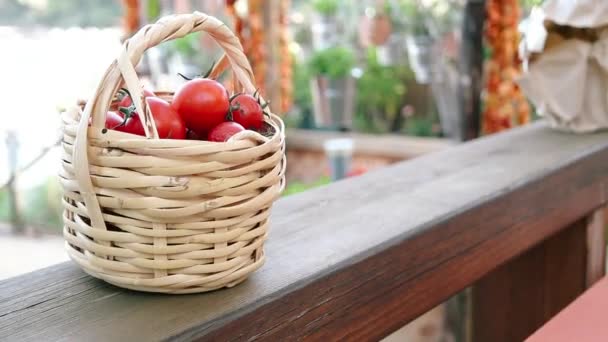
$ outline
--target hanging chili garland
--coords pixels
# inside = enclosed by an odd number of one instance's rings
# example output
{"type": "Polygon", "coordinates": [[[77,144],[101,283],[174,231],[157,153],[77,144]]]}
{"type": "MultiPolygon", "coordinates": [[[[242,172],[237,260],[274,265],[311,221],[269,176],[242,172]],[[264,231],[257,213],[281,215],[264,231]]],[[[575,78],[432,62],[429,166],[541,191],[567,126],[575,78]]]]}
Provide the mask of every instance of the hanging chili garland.
{"type": "Polygon", "coordinates": [[[288,15],[290,4],[290,0],[280,0],[280,4],[278,21],[279,29],[278,39],[272,39],[266,35],[264,28],[264,0],[227,0],[226,5],[229,15],[233,18],[234,31],[243,46],[244,51],[253,69],[256,85],[260,89],[260,93],[266,98],[270,97],[270,89],[265,89],[268,73],[269,45],[278,40],[278,49],[280,56],[280,63],[278,68],[279,78],[279,93],[280,102],[277,108],[284,113],[291,107],[293,91],[292,86],[292,61],[289,49],[288,20],[288,15]],[[239,13],[237,6],[239,1],[247,1],[247,13],[239,13]]]}
{"type": "MultiPolygon", "coordinates": [[[[247,57],[247,51],[245,42],[243,38],[244,24],[243,20],[236,12],[235,6],[236,0],[226,0],[226,8],[228,15],[232,18],[234,27],[233,29],[235,34],[239,39],[243,47],[243,51],[247,57]]],[[[237,84],[233,84],[231,89],[238,89],[237,84]]],[[[237,81],[233,79],[234,83],[237,81]]]]}
{"type": "Polygon", "coordinates": [[[281,113],[287,113],[291,107],[293,95],[292,74],[292,56],[289,47],[290,41],[288,31],[288,22],[289,24],[288,16],[290,5],[290,0],[280,0],[279,26],[279,36],[280,68],[279,74],[280,80],[280,98],[281,102],[280,107],[281,113]]]}
{"type": "Polygon", "coordinates": [[[140,0],[123,0],[124,13],[123,19],[123,23],[124,37],[127,38],[133,35],[140,27],[140,0]]]}
{"type": "Polygon", "coordinates": [[[253,69],[256,85],[260,90],[261,94],[265,97],[266,93],[264,87],[266,79],[266,57],[267,53],[265,43],[265,37],[263,27],[263,0],[227,0],[226,4],[229,15],[232,17],[234,25],[234,31],[241,42],[245,54],[248,58],[253,69]],[[237,1],[247,1],[247,13],[238,13],[236,6],[237,1]]]}
{"type": "Polygon", "coordinates": [[[517,27],[520,16],[520,10],[518,0],[488,0],[486,10],[487,16],[485,32],[485,37],[491,56],[485,63],[485,82],[483,122],[483,134],[493,133],[516,126],[524,124],[530,121],[530,110],[528,102],[515,81],[521,70],[521,64],[517,54],[517,48],[519,37],[517,27]]]}
{"type": "Polygon", "coordinates": [[[264,86],[266,83],[267,63],[266,62],[268,54],[265,41],[263,10],[263,4],[264,0],[249,0],[249,12],[248,19],[249,37],[250,45],[246,51],[247,56],[249,56],[254,72],[255,80],[263,95],[267,97],[268,95],[264,86]]]}

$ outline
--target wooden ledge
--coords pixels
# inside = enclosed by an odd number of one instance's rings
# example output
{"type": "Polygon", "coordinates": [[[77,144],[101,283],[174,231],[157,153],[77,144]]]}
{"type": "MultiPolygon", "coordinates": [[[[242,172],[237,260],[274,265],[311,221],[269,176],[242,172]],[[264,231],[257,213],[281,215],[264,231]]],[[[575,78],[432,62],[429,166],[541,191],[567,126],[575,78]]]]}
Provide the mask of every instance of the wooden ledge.
{"type": "Polygon", "coordinates": [[[400,135],[377,135],[357,133],[348,133],[327,131],[291,129],[286,132],[288,138],[286,142],[288,148],[299,150],[324,151],[323,143],[329,139],[342,138],[352,138],[354,141],[355,154],[383,157],[399,160],[409,159],[447,148],[456,144],[456,142],[446,139],[430,137],[416,137],[400,135]]]}
{"type": "Polygon", "coordinates": [[[273,211],[271,234],[266,248],[268,263],[244,283],[234,288],[206,294],[173,296],[138,293],[117,288],[87,276],[70,262],[0,282],[0,340],[35,341],[45,340],[134,341],[206,339],[219,341],[255,339],[277,341],[292,339],[333,340],[339,339],[362,340],[381,338],[504,263],[559,231],[563,227],[606,203],[608,184],[608,133],[577,136],[551,131],[541,123],[478,140],[278,201],[273,211]]]}

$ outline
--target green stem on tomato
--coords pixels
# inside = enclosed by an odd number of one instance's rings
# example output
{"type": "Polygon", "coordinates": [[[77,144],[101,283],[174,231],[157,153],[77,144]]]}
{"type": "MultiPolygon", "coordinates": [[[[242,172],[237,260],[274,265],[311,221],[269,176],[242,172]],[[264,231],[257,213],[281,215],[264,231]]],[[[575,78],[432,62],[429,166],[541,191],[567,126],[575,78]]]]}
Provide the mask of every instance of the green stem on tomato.
{"type": "Polygon", "coordinates": [[[120,127],[125,125],[127,121],[136,115],[136,108],[134,104],[130,105],[132,106],[126,107],[121,107],[117,110],[125,115],[122,123],[112,128],[120,127]]]}
{"type": "Polygon", "coordinates": [[[179,76],[188,81],[192,80],[194,78],[190,78],[186,76],[181,73],[177,73],[179,76]]]}
{"type": "Polygon", "coordinates": [[[188,81],[190,81],[194,79],[195,78],[208,78],[212,71],[216,63],[215,61],[214,61],[211,66],[205,73],[206,74],[201,74],[192,78],[186,76],[181,73],[177,73],[179,76],[188,81]]]}
{"type": "Polygon", "coordinates": [[[216,61],[213,61],[213,62],[211,66],[207,71],[202,78],[208,78],[208,77],[211,73],[212,72],[215,65],[216,65],[216,61]]]}
{"type": "Polygon", "coordinates": [[[230,103],[237,97],[243,93],[238,92],[240,93],[236,93],[230,97],[229,96],[229,101],[230,103]]]}
{"type": "Polygon", "coordinates": [[[128,89],[124,88],[120,88],[117,93],[120,95],[119,101],[120,100],[122,100],[127,96],[131,98],[131,95],[128,89]]]}

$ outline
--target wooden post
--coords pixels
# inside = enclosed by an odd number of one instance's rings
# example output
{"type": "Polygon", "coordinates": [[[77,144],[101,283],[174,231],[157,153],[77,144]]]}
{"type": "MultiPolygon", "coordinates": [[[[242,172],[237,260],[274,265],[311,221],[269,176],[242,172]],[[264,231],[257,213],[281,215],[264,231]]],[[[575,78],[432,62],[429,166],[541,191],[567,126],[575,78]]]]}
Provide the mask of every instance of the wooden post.
{"type": "MultiPolygon", "coordinates": [[[[483,74],[483,33],[486,14],[486,0],[467,0],[464,10],[461,32],[463,38],[460,50],[460,56],[458,94],[460,120],[457,140],[466,141],[479,137],[481,130],[481,112],[482,102],[481,98],[483,74]]],[[[471,339],[473,323],[471,303],[471,290],[468,289],[457,294],[447,302],[455,313],[450,322],[457,341],[467,341],[471,339]]]]}
{"type": "Polygon", "coordinates": [[[481,94],[482,88],[483,64],[483,30],[485,18],[485,0],[468,0],[465,7],[462,30],[462,44],[460,54],[460,73],[459,98],[462,116],[460,134],[461,132],[461,140],[469,140],[477,138],[480,133],[481,94]]]}
{"type": "Polygon", "coordinates": [[[606,207],[597,210],[587,217],[587,234],[586,232],[587,238],[586,242],[587,246],[587,262],[586,283],[586,287],[589,288],[603,277],[606,270],[605,266],[606,260],[606,233],[605,218],[606,207]]]}
{"type": "Polygon", "coordinates": [[[477,282],[473,289],[473,341],[522,341],[536,330],[571,302],[587,288],[604,274],[605,253],[606,243],[603,228],[603,214],[601,209],[578,221],[534,248],[496,269],[477,282]]]}
{"type": "Polygon", "coordinates": [[[11,224],[13,233],[20,234],[24,232],[24,225],[19,206],[17,184],[18,151],[19,145],[17,136],[14,131],[9,131],[6,138],[6,142],[8,153],[9,177],[9,181],[6,187],[8,194],[10,208],[11,224]]]}

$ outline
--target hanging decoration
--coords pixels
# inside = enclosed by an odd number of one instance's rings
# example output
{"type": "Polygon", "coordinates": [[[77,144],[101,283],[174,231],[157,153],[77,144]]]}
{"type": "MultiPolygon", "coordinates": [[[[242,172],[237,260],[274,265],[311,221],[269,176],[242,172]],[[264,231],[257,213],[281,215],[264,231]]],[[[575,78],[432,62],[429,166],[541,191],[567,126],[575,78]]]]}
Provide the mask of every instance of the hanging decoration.
{"type": "Polygon", "coordinates": [[[285,113],[289,111],[292,105],[293,93],[292,74],[293,62],[291,53],[289,47],[290,40],[288,30],[289,21],[288,17],[290,5],[290,0],[280,0],[279,26],[279,34],[280,70],[280,106],[279,105],[281,113],[285,113]]]}
{"type": "Polygon", "coordinates": [[[290,0],[280,0],[275,2],[279,5],[278,17],[266,16],[266,20],[270,19],[270,23],[265,23],[265,8],[270,4],[263,0],[227,0],[226,5],[228,13],[233,21],[234,31],[243,46],[244,51],[254,71],[256,85],[263,97],[273,100],[278,99],[280,111],[284,114],[291,108],[293,92],[292,85],[292,58],[289,48],[288,19],[290,0]],[[278,30],[263,29],[267,25],[277,25],[278,30]],[[276,58],[271,58],[270,51],[275,51],[276,58]],[[278,81],[278,87],[273,83],[269,84],[273,79],[278,81]],[[277,61],[277,64],[269,64],[271,60],[277,61]],[[277,73],[276,76],[271,76],[270,72],[277,73]],[[274,36],[271,32],[278,32],[274,36]]]}
{"type": "Polygon", "coordinates": [[[483,121],[483,134],[490,134],[530,122],[530,110],[528,102],[519,87],[514,81],[521,71],[521,65],[517,52],[519,37],[517,27],[520,16],[519,0],[488,0],[486,10],[487,15],[485,33],[486,42],[491,56],[485,63],[485,81],[483,121]]]}
{"type": "Polygon", "coordinates": [[[265,38],[263,26],[263,0],[226,0],[226,6],[229,14],[232,18],[234,26],[234,31],[243,46],[243,49],[254,71],[256,86],[260,89],[260,93],[265,97],[267,97],[265,86],[267,67],[266,63],[267,55],[267,50],[264,42],[265,38]]]}
{"type": "Polygon", "coordinates": [[[248,6],[249,10],[247,20],[248,18],[248,23],[249,35],[248,40],[251,42],[246,51],[251,52],[247,54],[250,59],[258,87],[264,96],[268,97],[267,90],[265,87],[266,83],[268,51],[265,41],[266,37],[264,27],[263,8],[264,0],[248,0],[248,6]]]}
{"type": "Polygon", "coordinates": [[[123,27],[124,33],[123,40],[127,39],[140,29],[140,0],[123,0],[124,13],[123,22],[123,27]]]}

